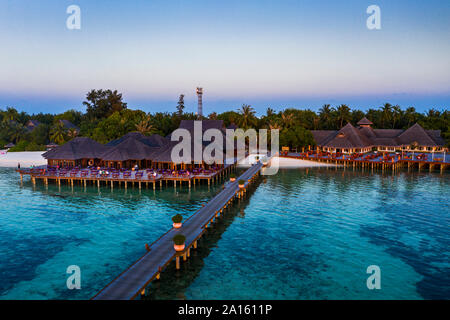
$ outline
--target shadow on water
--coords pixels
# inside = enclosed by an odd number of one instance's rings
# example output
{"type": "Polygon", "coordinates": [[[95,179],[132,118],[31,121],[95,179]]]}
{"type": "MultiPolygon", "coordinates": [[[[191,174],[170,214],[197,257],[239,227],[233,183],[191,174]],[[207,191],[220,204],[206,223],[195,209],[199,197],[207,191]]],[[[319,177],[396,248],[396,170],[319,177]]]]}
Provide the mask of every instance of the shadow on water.
{"type": "Polygon", "coordinates": [[[180,259],[180,270],[176,270],[174,262],[170,263],[163,272],[160,279],[152,282],[148,287],[147,293],[144,300],[159,300],[186,299],[185,294],[186,290],[195,280],[203,268],[205,259],[213,252],[226,229],[232,224],[236,217],[244,217],[245,213],[245,208],[249,205],[251,197],[257,187],[264,179],[260,177],[252,186],[248,191],[246,197],[242,199],[238,199],[229,207],[225,209],[224,213],[213,226],[212,228],[208,228],[206,232],[198,242],[198,249],[191,249],[190,258],[185,262],[180,259]]]}

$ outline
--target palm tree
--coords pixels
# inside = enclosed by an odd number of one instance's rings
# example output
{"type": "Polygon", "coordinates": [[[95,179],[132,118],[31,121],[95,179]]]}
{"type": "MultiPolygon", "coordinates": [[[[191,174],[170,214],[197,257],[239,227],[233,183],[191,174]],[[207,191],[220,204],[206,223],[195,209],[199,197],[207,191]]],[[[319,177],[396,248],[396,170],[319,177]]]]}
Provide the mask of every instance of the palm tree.
{"type": "Polygon", "coordinates": [[[240,122],[240,126],[245,129],[247,129],[254,123],[255,113],[254,109],[249,105],[245,104],[244,103],[239,111],[241,115],[240,122]]]}
{"type": "Polygon", "coordinates": [[[272,108],[268,107],[266,111],[266,117],[270,119],[272,117],[275,115],[275,112],[272,108]]]}
{"type": "Polygon", "coordinates": [[[23,136],[26,132],[26,130],[24,126],[22,124],[18,123],[14,123],[9,126],[9,135],[12,142],[17,143],[23,136]]]}
{"type": "Polygon", "coordinates": [[[339,121],[340,125],[339,129],[340,128],[342,128],[344,123],[344,121],[350,121],[351,117],[351,110],[347,105],[343,104],[336,109],[337,115],[337,120],[339,121]]]}
{"type": "Polygon", "coordinates": [[[277,129],[280,130],[282,129],[278,122],[274,121],[271,121],[269,124],[269,129],[273,130],[277,129]]]}
{"type": "Polygon", "coordinates": [[[294,119],[294,117],[292,113],[288,113],[284,112],[281,116],[282,116],[282,120],[284,124],[284,127],[287,128],[291,127],[293,123],[294,119]]]}
{"type": "Polygon", "coordinates": [[[332,118],[333,110],[329,104],[324,104],[319,110],[319,114],[320,120],[324,129],[331,129],[332,118]]]}
{"type": "Polygon", "coordinates": [[[75,138],[78,134],[78,131],[74,128],[70,128],[67,132],[67,136],[71,139],[75,138]]]}
{"type": "Polygon", "coordinates": [[[7,107],[6,111],[4,111],[3,116],[3,121],[4,123],[8,123],[15,122],[17,119],[19,115],[18,111],[14,108],[10,107],[7,107]]]}
{"type": "Polygon", "coordinates": [[[417,118],[416,111],[414,107],[410,107],[406,109],[405,113],[405,117],[407,121],[407,127],[410,127],[413,123],[417,122],[417,118]]]}
{"type": "Polygon", "coordinates": [[[400,119],[402,114],[402,110],[401,110],[400,106],[396,105],[392,107],[392,127],[394,130],[396,122],[400,119]]]}
{"type": "Polygon", "coordinates": [[[144,135],[148,135],[154,132],[154,128],[150,122],[151,122],[151,119],[149,115],[147,115],[147,116],[140,121],[140,122],[135,125],[137,131],[144,135]]]}
{"type": "Polygon", "coordinates": [[[53,127],[51,131],[51,137],[50,135],[51,140],[58,144],[62,144],[65,142],[66,136],[66,130],[62,122],[58,121],[53,127]]]}
{"type": "Polygon", "coordinates": [[[216,112],[212,112],[212,113],[208,115],[208,118],[211,120],[217,120],[217,114],[216,112]]]}
{"type": "Polygon", "coordinates": [[[382,114],[381,119],[381,123],[383,128],[387,128],[386,127],[391,119],[392,117],[392,105],[388,103],[385,103],[381,109],[382,114]]]}

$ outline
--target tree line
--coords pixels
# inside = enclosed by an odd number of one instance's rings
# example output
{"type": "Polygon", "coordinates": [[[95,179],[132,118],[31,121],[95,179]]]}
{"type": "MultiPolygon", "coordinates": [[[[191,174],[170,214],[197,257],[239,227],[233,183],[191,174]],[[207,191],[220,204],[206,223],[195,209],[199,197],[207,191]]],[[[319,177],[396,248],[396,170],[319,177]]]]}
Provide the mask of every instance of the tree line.
{"type": "MultiPolygon", "coordinates": [[[[155,133],[166,136],[178,127],[181,120],[194,120],[199,118],[196,114],[184,112],[184,95],[180,95],[179,100],[173,112],[163,112],[147,113],[139,109],[135,110],[129,109],[121,94],[117,91],[99,89],[88,92],[84,102],[85,112],[71,109],[59,114],[42,113],[30,114],[18,111],[12,107],[8,107],[4,110],[0,109],[0,148],[11,142],[16,146],[9,151],[30,151],[45,150],[45,146],[50,142],[60,144],[67,142],[77,136],[84,136],[89,137],[101,143],[105,143],[118,138],[129,132],[138,131],[145,135],[150,135],[155,133]],[[29,120],[39,120],[39,125],[31,131],[26,127],[29,120]],[[67,128],[61,120],[67,120],[78,128],[67,128]]],[[[261,116],[257,116],[255,111],[250,105],[244,104],[240,108],[218,114],[214,112],[202,119],[223,120],[226,126],[233,124],[244,129],[252,128],[259,129],[280,129],[280,144],[298,148],[315,144],[313,137],[310,130],[338,130],[349,122],[356,126],[357,122],[365,117],[372,121],[374,128],[406,129],[417,122],[426,129],[440,130],[448,146],[450,141],[450,123],[448,109],[442,112],[435,109],[430,109],[424,113],[417,112],[412,106],[403,110],[400,106],[387,103],[376,109],[369,109],[365,112],[358,109],[352,109],[344,104],[334,107],[328,104],[323,105],[317,112],[310,109],[301,109],[289,108],[277,112],[270,108],[261,116]]]]}

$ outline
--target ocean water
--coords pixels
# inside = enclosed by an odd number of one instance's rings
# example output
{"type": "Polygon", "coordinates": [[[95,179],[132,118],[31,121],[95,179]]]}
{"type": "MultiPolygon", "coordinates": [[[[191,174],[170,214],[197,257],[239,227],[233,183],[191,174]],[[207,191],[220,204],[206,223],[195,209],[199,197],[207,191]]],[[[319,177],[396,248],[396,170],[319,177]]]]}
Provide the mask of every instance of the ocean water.
{"type": "MultiPolygon", "coordinates": [[[[245,199],[233,205],[199,243],[199,247],[177,272],[172,264],[164,271],[160,281],[152,282],[147,299],[443,299],[450,299],[450,176],[446,173],[391,172],[377,173],[326,168],[310,169],[286,169],[273,176],[262,177],[245,199]],[[369,265],[377,265],[381,271],[381,290],[368,290],[366,283],[369,265]]],[[[187,217],[220,190],[220,186],[197,186],[195,190],[166,188],[162,191],[127,189],[89,188],[51,185],[47,188],[40,183],[34,188],[26,179],[22,186],[16,173],[10,169],[0,169],[0,193],[2,204],[0,215],[0,299],[88,299],[145,252],[145,243],[150,243],[170,228],[172,215],[180,213],[187,217]],[[68,290],[66,286],[66,268],[70,265],[80,265],[82,275],[81,290],[68,290]]]]}

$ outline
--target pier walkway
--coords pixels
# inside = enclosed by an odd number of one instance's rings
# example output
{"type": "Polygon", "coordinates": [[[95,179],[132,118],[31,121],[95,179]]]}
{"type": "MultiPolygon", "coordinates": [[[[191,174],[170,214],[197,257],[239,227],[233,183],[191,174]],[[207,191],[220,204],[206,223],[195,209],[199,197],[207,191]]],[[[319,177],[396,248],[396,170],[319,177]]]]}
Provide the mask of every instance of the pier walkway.
{"type": "Polygon", "coordinates": [[[440,169],[441,173],[450,167],[450,155],[444,153],[438,154],[414,153],[392,153],[384,152],[360,154],[341,154],[338,156],[331,154],[303,152],[303,153],[285,152],[280,154],[281,157],[291,158],[321,162],[332,163],[346,167],[352,166],[355,167],[382,169],[389,169],[396,170],[400,168],[407,167],[408,169],[416,167],[421,170],[427,167],[431,173],[435,169],[440,169]]]}
{"type": "Polygon", "coordinates": [[[208,227],[234,199],[242,197],[245,193],[248,186],[260,172],[263,164],[259,161],[248,169],[233,182],[227,183],[222,191],[213,198],[203,207],[186,220],[180,229],[172,228],[147,248],[147,252],[139,259],[124,271],[91,299],[97,300],[126,300],[133,299],[145,292],[145,288],[155,279],[159,279],[162,270],[175,258],[177,270],[179,267],[181,258],[185,261],[190,255],[190,250],[197,247],[197,243],[208,227]],[[177,234],[183,234],[186,238],[184,251],[178,253],[174,250],[172,238],[177,234]],[[238,184],[238,180],[244,180],[245,184],[244,188],[240,188],[238,184]]]}

